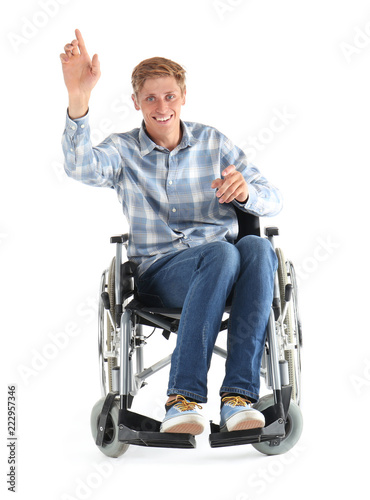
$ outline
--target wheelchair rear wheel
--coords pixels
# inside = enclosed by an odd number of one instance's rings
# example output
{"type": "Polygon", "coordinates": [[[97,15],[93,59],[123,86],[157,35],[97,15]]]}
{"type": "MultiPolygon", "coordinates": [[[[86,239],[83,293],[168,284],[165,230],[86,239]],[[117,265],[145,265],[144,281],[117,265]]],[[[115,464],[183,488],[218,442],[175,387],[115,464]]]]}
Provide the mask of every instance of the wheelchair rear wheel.
{"type": "Polygon", "coordinates": [[[109,268],[103,274],[100,287],[99,308],[99,329],[98,333],[99,341],[100,372],[101,378],[101,388],[102,396],[104,396],[109,392],[113,391],[112,371],[117,365],[118,356],[117,345],[117,340],[114,336],[114,331],[107,312],[104,307],[101,295],[104,292],[108,292],[110,304],[110,312],[113,319],[115,316],[115,258],[113,258],[109,268]]]}
{"type": "MultiPolygon", "coordinates": [[[[110,302],[110,311],[113,319],[115,316],[115,256],[112,260],[108,275],[108,291],[110,302]]],[[[112,373],[112,369],[117,366],[117,357],[108,357],[108,371],[109,391],[113,391],[112,373]]],[[[112,342],[113,328],[110,322],[107,317],[107,326],[106,324],[107,332],[107,350],[111,351],[112,346],[112,342]]]]}
{"type": "Polygon", "coordinates": [[[282,310],[285,304],[285,287],[289,282],[293,287],[291,300],[288,307],[284,322],[284,333],[282,343],[284,353],[284,357],[288,363],[289,379],[289,383],[292,387],[292,398],[299,406],[301,398],[301,356],[302,336],[301,325],[299,317],[297,285],[293,264],[289,261],[285,260],[284,255],[281,249],[277,247],[276,252],[278,259],[278,275],[282,310]]]}
{"type": "MultiPolygon", "coordinates": [[[[118,441],[118,426],[119,404],[117,400],[113,404],[108,417],[106,429],[102,446],[98,447],[102,453],[111,458],[117,458],[126,452],[129,446],[130,445],[118,441]]],[[[98,430],[98,426],[99,418],[106,398],[102,397],[93,407],[90,420],[91,430],[94,441],[96,441],[98,430]]]]}

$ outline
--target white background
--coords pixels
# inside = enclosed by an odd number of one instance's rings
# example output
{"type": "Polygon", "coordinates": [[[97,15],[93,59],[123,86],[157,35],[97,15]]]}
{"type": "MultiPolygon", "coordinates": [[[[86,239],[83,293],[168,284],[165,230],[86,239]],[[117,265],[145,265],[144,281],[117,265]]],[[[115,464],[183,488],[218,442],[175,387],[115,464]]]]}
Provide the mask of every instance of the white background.
{"type": "MultiPolygon", "coordinates": [[[[1,492],[7,491],[6,404],[7,384],[18,384],[18,498],[58,499],[119,498],[210,497],[219,500],[289,499],[334,496],[364,497],[368,467],[361,451],[369,449],[368,420],[370,385],[370,348],[367,316],[369,273],[367,243],[368,221],[370,10],[367,0],[313,0],[305,3],[292,0],[189,0],[182,2],[172,0],[36,1],[8,2],[2,21],[2,110],[1,215],[0,226],[2,358],[1,409],[1,492]],[[100,276],[114,254],[109,237],[128,230],[113,190],[97,190],[69,180],[64,174],[61,144],[67,101],[59,57],[65,44],[74,38],[74,28],[80,28],[90,54],[99,53],[102,75],[90,103],[92,130],[97,142],[113,131],[126,131],[140,125],[141,117],[130,104],[130,80],[132,68],[144,58],[158,55],[171,58],[187,67],[188,77],[187,101],[182,118],[213,125],[254,155],[254,163],[283,193],[285,204],[282,213],[272,220],[262,220],[262,225],[277,224],[280,228],[279,244],[298,269],[304,337],[303,398],[304,432],[298,445],[284,457],[265,457],[249,446],[211,450],[206,433],[198,438],[196,450],[147,449],[133,446],[119,460],[108,459],[98,451],[90,435],[89,419],[92,406],[99,397],[96,306],[100,276]],[[271,132],[270,121],[280,112],[289,118],[279,132],[271,132]],[[250,151],[253,136],[258,139],[258,150],[250,151]],[[55,347],[57,337],[64,340],[64,346],[55,347]]],[[[168,374],[166,370],[152,379],[136,400],[138,408],[161,420],[168,374]]],[[[218,388],[222,374],[222,362],[214,360],[209,377],[210,402],[203,409],[206,418],[218,419],[218,388]]],[[[148,364],[173,348],[159,334],[147,351],[148,364]]]]}

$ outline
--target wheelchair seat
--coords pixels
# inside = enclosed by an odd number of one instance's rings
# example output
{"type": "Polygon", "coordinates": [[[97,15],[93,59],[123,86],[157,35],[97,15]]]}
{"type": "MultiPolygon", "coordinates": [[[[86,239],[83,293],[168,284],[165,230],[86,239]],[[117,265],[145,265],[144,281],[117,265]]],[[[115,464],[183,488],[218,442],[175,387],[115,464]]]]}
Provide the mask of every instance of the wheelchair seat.
{"type": "MultiPolygon", "coordinates": [[[[148,313],[157,314],[169,318],[179,320],[182,312],[182,308],[164,308],[147,306],[141,302],[137,296],[135,282],[132,280],[137,264],[131,261],[127,261],[122,265],[121,276],[122,289],[121,293],[124,298],[128,297],[132,295],[134,297],[131,303],[127,306],[130,310],[139,309],[144,313],[148,313]]],[[[238,235],[234,243],[238,242],[243,237],[249,235],[261,236],[259,218],[249,213],[241,211],[234,206],[238,221],[239,230],[238,235]]],[[[128,234],[111,237],[111,243],[118,243],[127,244],[129,238],[128,234]]],[[[225,313],[230,313],[231,307],[231,299],[229,299],[225,307],[225,313]]],[[[146,326],[155,326],[149,322],[145,322],[146,326]]]]}

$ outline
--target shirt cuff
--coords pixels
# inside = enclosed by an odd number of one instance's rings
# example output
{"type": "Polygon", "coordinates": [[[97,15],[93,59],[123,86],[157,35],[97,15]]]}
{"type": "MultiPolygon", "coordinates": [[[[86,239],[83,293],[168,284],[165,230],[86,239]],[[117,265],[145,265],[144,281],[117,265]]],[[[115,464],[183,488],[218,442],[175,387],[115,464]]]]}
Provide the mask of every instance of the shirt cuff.
{"type": "Polygon", "coordinates": [[[245,203],[241,203],[234,199],[233,202],[238,207],[241,209],[248,211],[250,210],[253,211],[255,204],[257,200],[257,194],[255,189],[252,185],[248,184],[248,198],[246,202],[245,203]]]}
{"type": "Polygon", "coordinates": [[[70,118],[68,113],[68,109],[67,108],[66,119],[66,131],[69,136],[72,137],[76,134],[80,134],[84,133],[86,128],[88,127],[89,121],[89,109],[87,112],[84,116],[76,119],[72,119],[70,118]]]}

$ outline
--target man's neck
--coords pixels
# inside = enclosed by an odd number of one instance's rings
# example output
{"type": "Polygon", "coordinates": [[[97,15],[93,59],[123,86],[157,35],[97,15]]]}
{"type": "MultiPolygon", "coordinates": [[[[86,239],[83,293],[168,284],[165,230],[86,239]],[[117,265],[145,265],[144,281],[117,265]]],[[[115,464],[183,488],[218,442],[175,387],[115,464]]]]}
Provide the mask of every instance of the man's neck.
{"type": "Polygon", "coordinates": [[[171,151],[177,147],[180,143],[182,139],[182,129],[180,124],[179,130],[170,134],[164,134],[160,136],[151,134],[147,127],[146,132],[150,139],[154,142],[159,146],[163,147],[171,151]]]}

